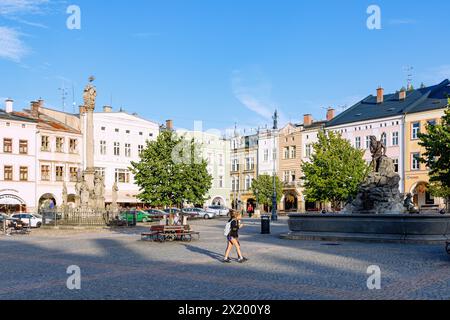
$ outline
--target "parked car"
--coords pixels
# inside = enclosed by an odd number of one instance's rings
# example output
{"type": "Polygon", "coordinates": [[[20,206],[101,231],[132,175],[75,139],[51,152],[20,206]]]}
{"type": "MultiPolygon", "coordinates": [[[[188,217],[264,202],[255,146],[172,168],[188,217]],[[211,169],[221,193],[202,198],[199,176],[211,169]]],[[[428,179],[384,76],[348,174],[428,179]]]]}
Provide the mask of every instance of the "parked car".
{"type": "Polygon", "coordinates": [[[215,213],[211,211],[209,212],[204,210],[200,208],[187,208],[182,210],[182,213],[188,215],[192,218],[196,218],[211,219],[215,218],[216,214],[215,213]]]}
{"type": "Polygon", "coordinates": [[[37,216],[39,215],[31,214],[15,214],[11,216],[13,219],[17,219],[27,224],[32,228],[40,228],[42,225],[42,217],[37,216]]]}
{"type": "Polygon", "coordinates": [[[153,218],[150,214],[145,211],[125,211],[120,214],[119,217],[120,220],[126,220],[129,222],[133,222],[134,217],[133,216],[135,213],[136,215],[136,222],[142,222],[147,223],[145,222],[150,222],[154,219],[153,218]]]}
{"type": "Polygon", "coordinates": [[[170,208],[162,210],[167,214],[165,215],[170,214],[181,214],[181,210],[177,208],[170,208]]]}
{"type": "Polygon", "coordinates": [[[146,210],[146,211],[152,218],[157,219],[162,219],[165,215],[166,217],[167,213],[161,210],[155,209],[149,209],[151,210],[146,210]]]}
{"type": "Polygon", "coordinates": [[[228,216],[229,214],[229,209],[223,206],[213,205],[212,206],[208,206],[206,209],[207,212],[210,212],[215,214],[215,216],[228,216]]]}

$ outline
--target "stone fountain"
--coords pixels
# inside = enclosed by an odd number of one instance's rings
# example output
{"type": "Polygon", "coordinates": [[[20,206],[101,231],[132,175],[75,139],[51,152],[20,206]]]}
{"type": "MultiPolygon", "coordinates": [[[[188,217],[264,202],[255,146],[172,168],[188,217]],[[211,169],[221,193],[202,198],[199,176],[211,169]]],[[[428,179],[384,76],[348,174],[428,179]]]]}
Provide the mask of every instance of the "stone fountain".
{"type": "Polygon", "coordinates": [[[361,185],[356,198],[348,202],[342,214],[289,214],[289,233],[280,235],[282,238],[294,240],[349,241],[399,242],[404,243],[436,243],[443,244],[450,238],[450,216],[436,215],[412,215],[406,212],[413,212],[408,201],[403,202],[403,195],[399,192],[400,176],[396,173],[393,160],[386,156],[386,147],[381,141],[377,141],[376,137],[371,137],[372,171],[361,185]]]}

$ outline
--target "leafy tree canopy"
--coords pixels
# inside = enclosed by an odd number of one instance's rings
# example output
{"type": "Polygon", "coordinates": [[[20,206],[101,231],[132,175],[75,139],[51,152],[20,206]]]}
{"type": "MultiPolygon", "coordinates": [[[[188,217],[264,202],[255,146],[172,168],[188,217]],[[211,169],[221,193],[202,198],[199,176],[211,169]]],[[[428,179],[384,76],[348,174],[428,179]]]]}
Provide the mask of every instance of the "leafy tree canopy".
{"type": "Polygon", "coordinates": [[[183,137],[179,137],[173,131],[163,131],[158,137],[156,141],[148,141],[146,147],[141,154],[141,158],[139,162],[132,162],[130,169],[135,176],[135,180],[141,191],[138,197],[141,201],[148,203],[155,207],[160,206],[181,206],[185,203],[198,204],[203,204],[206,199],[207,194],[212,185],[212,176],[208,173],[206,160],[202,158],[202,146],[198,145],[194,140],[188,140],[183,137]]]}
{"type": "MultiPolygon", "coordinates": [[[[267,174],[262,174],[257,179],[253,180],[251,188],[254,195],[256,199],[259,204],[266,205],[270,207],[272,206],[273,188],[273,177],[267,174]]],[[[275,180],[277,195],[277,204],[281,200],[283,189],[282,183],[277,175],[275,180]]]]}
{"type": "Polygon", "coordinates": [[[341,137],[341,135],[332,131],[327,132],[321,131],[318,136],[318,142],[313,145],[314,152],[311,157],[311,162],[303,162],[302,166],[303,170],[304,190],[306,201],[331,202],[334,208],[340,207],[341,203],[356,195],[360,185],[367,176],[369,170],[369,166],[363,158],[364,150],[360,150],[352,147],[349,141],[341,137]]]}

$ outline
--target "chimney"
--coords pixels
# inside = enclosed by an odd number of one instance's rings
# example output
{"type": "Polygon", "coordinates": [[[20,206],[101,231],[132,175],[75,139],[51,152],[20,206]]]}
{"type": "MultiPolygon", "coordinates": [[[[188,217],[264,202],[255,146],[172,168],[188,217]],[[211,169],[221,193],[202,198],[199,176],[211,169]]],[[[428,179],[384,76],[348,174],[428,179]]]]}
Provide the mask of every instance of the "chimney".
{"type": "Polygon", "coordinates": [[[104,106],[103,108],[103,112],[106,113],[111,113],[112,111],[112,107],[110,106],[104,106]]]}
{"type": "Polygon", "coordinates": [[[11,99],[7,99],[5,102],[5,109],[6,113],[12,113],[13,111],[13,100],[11,99]]]}
{"type": "Polygon", "coordinates": [[[166,122],[166,126],[167,130],[173,130],[173,120],[167,120],[166,122]]]}
{"type": "Polygon", "coordinates": [[[308,114],[304,115],[304,120],[303,124],[306,126],[308,126],[312,125],[313,121],[313,118],[311,114],[308,114]]]}
{"type": "Polygon", "coordinates": [[[406,89],[404,88],[402,88],[399,93],[399,99],[400,101],[404,101],[406,98],[406,89]]]}
{"type": "Polygon", "coordinates": [[[384,101],[384,89],[381,87],[380,86],[377,90],[377,104],[382,104],[384,101]]]}
{"type": "Polygon", "coordinates": [[[39,109],[45,108],[44,107],[44,100],[40,99],[36,102],[38,102],[39,109]]]}
{"type": "Polygon", "coordinates": [[[39,115],[40,102],[36,101],[32,101],[31,104],[31,113],[33,117],[38,117],[39,115]]]}
{"type": "Polygon", "coordinates": [[[327,111],[327,118],[326,116],[327,121],[330,121],[334,119],[335,115],[335,109],[334,109],[330,107],[327,111]]]}

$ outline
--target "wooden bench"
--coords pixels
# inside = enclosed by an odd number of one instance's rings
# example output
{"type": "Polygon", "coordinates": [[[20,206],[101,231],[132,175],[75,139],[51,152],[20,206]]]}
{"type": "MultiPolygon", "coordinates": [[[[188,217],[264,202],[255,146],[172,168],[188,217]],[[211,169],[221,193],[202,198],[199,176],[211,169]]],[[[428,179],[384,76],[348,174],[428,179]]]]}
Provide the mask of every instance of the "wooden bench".
{"type": "Polygon", "coordinates": [[[191,231],[190,226],[169,226],[159,225],[157,226],[153,226],[150,228],[150,232],[146,232],[141,234],[141,240],[165,242],[168,241],[172,242],[173,241],[184,241],[189,242],[193,240],[193,236],[197,236],[198,239],[200,239],[200,233],[198,232],[191,231]]]}

